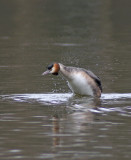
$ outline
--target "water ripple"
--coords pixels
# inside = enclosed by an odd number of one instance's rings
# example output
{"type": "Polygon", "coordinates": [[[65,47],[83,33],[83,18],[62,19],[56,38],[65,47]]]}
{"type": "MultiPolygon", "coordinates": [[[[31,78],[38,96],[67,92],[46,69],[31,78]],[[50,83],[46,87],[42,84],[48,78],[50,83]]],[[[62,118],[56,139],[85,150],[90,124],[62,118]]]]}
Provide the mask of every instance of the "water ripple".
{"type": "Polygon", "coordinates": [[[112,99],[110,100],[121,99],[131,99],[131,93],[105,93],[104,95],[103,93],[101,99],[109,100],[112,99]]]}
{"type": "MultiPolygon", "coordinates": [[[[34,94],[30,93],[32,94],[18,94],[2,95],[0,96],[1,98],[7,100],[11,99],[17,102],[30,102],[32,100],[37,100],[35,101],[47,104],[60,104],[68,101],[69,99],[69,98],[73,97],[73,94],[71,93],[53,93],[41,94],[43,93],[39,94],[39,93],[34,94]]],[[[106,100],[108,103],[108,100],[114,100],[112,101],[121,100],[131,99],[131,93],[121,93],[123,94],[119,93],[104,93],[106,94],[102,94],[101,100],[106,100]]],[[[124,102],[125,104],[125,101],[124,102]]]]}
{"type": "Polygon", "coordinates": [[[77,97],[72,95],[74,94],[70,93],[48,93],[46,94],[18,94],[2,95],[0,96],[0,100],[4,101],[8,101],[8,102],[12,101],[20,103],[24,102],[29,103],[40,103],[46,105],[59,105],[63,104],[72,110],[79,111],[88,111],[86,110],[96,113],[102,113],[113,112],[117,112],[124,116],[124,115],[131,116],[131,105],[130,107],[131,99],[131,93],[121,93],[123,94],[118,93],[102,94],[102,96],[100,100],[100,104],[96,104],[94,99],[90,97],[77,97]],[[106,104],[108,104],[108,108],[104,106],[106,104]],[[113,108],[112,106],[113,104],[113,108]]]}
{"type": "Polygon", "coordinates": [[[66,93],[68,94],[61,94],[63,93],[58,94],[50,93],[52,94],[47,93],[49,94],[16,94],[6,95],[2,95],[2,98],[5,100],[12,100],[18,102],[31,102],[33,103],[34,101],[45,104],[51,105],[64,103],[64,102],[68,101],[69,98],[72,97],[72,94],[68,93],[70,94],[66,93]]]}

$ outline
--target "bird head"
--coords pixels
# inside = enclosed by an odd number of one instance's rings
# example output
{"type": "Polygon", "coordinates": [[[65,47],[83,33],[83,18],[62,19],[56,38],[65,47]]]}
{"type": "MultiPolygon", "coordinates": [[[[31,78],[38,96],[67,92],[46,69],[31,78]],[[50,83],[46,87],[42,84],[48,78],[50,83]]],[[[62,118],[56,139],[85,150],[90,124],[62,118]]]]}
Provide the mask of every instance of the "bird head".
{"type": "Polygon", "coordinates": [[[53,74],[54,75],[58,75],[58,73],[60,69],[60,67],[58,63],[53,63],[47,66],[47,71],[43,72],[42,75],[53,74]]]}

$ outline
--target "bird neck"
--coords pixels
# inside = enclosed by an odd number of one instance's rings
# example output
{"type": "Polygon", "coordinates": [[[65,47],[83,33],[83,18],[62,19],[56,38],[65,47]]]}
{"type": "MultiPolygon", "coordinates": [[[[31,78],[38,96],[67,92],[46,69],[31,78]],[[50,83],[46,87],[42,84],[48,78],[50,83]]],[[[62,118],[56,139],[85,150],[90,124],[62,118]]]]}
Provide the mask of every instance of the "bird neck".
{"type": "Polygon", "coordinates": [[[65,78],[69,80],[70,78],[71,80],[71,76],[70,73],[68,69],[69,68],[63,65],[64,64],[59,63],[60,69],[60,71],[65,78]]]}

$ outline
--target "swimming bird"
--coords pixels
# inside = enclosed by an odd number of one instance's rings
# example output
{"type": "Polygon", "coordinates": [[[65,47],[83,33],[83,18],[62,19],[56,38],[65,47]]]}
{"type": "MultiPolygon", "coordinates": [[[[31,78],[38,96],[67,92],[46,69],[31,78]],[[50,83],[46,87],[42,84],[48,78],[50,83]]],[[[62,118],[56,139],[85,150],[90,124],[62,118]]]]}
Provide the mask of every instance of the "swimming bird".
{"type": "Polygon", "coordinates": [[[83,68],[79,68],[75,67],[66,66],[60,63],[53,63],[49,65],[48,65],[47,69],[49,69],[41,74],[44,75],[50,74],[57,75],[58,75],[59,72],[63,75],[68,82],[68,85],[70,89],[71,89],[74,94],[77,94],[85,96],[89,95],[90,96],[97,97],[101,97],[102,89],[101,81],[100,81],[99,77],[98,77],[92,72],[83,68]]]}

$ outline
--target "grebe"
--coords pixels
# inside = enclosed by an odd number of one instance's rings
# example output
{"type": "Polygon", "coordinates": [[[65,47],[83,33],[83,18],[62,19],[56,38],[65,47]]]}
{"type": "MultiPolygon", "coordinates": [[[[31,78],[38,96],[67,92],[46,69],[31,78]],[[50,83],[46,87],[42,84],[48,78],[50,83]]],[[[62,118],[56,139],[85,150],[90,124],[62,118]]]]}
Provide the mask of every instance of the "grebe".
{"type": "Polygon", "coordinates": [[[47,67],[48,70],[41,74],[44,75],[49,74],[58,75],[58,72],[62,73],[62,74],[68,82],[69,87],[72,91],[73,93],[81,95],[88,95],[96,97],[100,97],[102,92],[102,88],[100,79],[92,72],[88,70],[82,68],[70,67],[64,66],[63,64],[59,63],[53,63],[47,67]]]}

